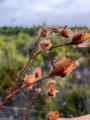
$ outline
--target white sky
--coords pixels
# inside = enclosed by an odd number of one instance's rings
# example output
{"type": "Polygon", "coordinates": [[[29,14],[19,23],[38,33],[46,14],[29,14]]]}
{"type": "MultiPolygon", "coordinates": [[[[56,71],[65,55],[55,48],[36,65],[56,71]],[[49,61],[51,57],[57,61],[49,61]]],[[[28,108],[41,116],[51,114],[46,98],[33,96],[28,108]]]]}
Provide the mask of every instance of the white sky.
{"type": "Polygon", "coordinates": [[[90,26],[90,0],[0,0],[0,26],[10,25],[13,26],[17,25],[19,26],[23,25],[24,26],[41,25],[41,24],[45,23],[49,25],[82,25],[86,25],[90,26]]]}

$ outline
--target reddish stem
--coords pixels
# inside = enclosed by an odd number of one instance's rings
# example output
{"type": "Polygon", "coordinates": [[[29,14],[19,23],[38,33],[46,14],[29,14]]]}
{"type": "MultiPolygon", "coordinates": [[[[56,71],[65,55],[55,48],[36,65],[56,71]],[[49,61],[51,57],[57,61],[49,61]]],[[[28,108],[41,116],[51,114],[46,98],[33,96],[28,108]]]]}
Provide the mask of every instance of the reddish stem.
{"type": "Polygon", "coordinates": [[[25,117],[24,120],[28,120],[29,119],[29,115],[31,111],[33,106],[35,103],[37,99],[37,92],[36,94],[34,90],[34,95],[32,101],[32,102],[28,108],[25,113],[25,117]]]}
{"type": "Polygon", "coordinates": [[[39,80],[25,86],[23,86],[20,88],[19,88],[11,93],[3,99],[1,103],[0,104],[0,108],[4,107],[3,106],[7,101],[7,100],[17,93],[30,86],[43,80],[49,77],[49,75],[39,80]]]}

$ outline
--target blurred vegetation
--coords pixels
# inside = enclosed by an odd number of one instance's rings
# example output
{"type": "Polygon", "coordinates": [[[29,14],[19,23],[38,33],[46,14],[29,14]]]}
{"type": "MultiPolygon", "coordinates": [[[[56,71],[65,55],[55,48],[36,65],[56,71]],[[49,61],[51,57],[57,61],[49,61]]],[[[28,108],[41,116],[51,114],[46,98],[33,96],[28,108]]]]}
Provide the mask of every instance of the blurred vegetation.
{"type": "MultiPolygon", "coordinates": [[[[28,28],[24,28],[20,27],[21,28],[15,27],[17,28],[6,27],[2,27],[4,28],[0,28],[0,98],[2,98],[3,92],[4,91],[11,87],[15,80],[16,76],[20,70],[27,61],[29,56],[29,51],[32,44],[36,40],[38,33],[39,27],[28,28]]],[[[77,81],[73,80],[73,76],[71,76],[62,80],[60,79],[62,78],[55,78],[57,81],[58,88],[60,89],[60,93],[54,98],[43,99],[43,94],[39,99],[39,100],[35,106],[34,110],[38,110],[39,113],[38,116],[37,120],[42,120],[46,113],[47,113],[50,111],[58,110],[62,116],[72,117],[73,116],[77,116],[85,114],[90,113],[90,109],[87,107],[90,107],[90,88],[89,90],[90,85],[87,81],[87,77],[85,78],[86,80],[85,84],[79,83],[77,81]],[[41,110],[41,114],[40,112],[41,110]]],[[[65,56],[70,56],[74,59],[76,60],[81,58],[85,60],[84,61],[80,66],[80,70],[82,71],[82,69],[90,67],[89,63],[90,59],[90,47],[85,48],[73,47],[61,47],[51,51],[51,53],[43,54],[36,57],[32,67],[30,67],[30,71],[32,71],[35,67],[40,65],[45,71],[47,73],[48,68],[48,64],[47,59],[51,58],[52,57],[57,56],[61,59],[67,57],[65,56]]],[[[54,34],[51,37],[53,44],[56,45],[60,44],[66,41],[65,39],[58,37],[54,34]]],[[[80,29],[84,29],[80,27],[75,27],[71,29],[76,32],[82,30],[80,29]]],[[[42,87],[46,87],[42,84],[42,87]]],[[[90,72],[88,76],[90,77],[90,72]]]]}

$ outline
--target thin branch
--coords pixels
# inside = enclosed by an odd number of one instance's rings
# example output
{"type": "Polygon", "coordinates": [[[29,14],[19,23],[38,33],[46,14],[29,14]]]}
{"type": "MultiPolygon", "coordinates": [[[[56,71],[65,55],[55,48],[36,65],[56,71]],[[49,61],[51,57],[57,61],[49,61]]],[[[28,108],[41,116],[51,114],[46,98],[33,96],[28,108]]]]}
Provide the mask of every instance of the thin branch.
{"type": "MultiPolygon", "coordinates": [[[[67,44],[62,44],[52,47],[49,49],[42,51],[39,52],[32,57],[30,57],[27,63],[21,71],[18,76],[16,80],[14,85],[13,86],[12,90],[7,94],[0,104],[0,109],[2,107],[11,96],[17,93],[23,89],[24,89],[24,87],[22,87],[18,89],[15,90],[14,88],[16,87],[17,83],[17,82],[27,69],[31,60],[40,54],[41,54],[49,50],[53,50],[53,49],[63,46],[68,45],[70,44],[65,43],[67,44]]],[[[36,81],[38,82],[42,80],[46,78],[44,78],[38,81],[36,81]]],[[[29,86],[25,86],[25,89],[27,87],[29,86]]],[[[38,41],[40,38],[37,40],[38,41]]],[[[40,34],[40,36],[41,36],[41,35],[40,34]]],[[[34,84],[34,83],[33,82],[33,84],[34,84]]],[[[30,83],[30,85],[31,85],[31,84],[30,83]]],[[[35,82],[35,83],[36,83],[36,82],[35,82]]]]}
{"type": "MultiPolygon", "coordinates": [[[[62,44],[52,47],[49,49],[42,51],[38,52],[37,54],[32,57],[30,57],[27,63],[21,71],[17,77],[15,83],[16,83],[24,73],[28,68],[28,66],[31,60],[40,54],[41,54],[49,50],[52,50],[59,47],[67,45],[68,44],[62,44]]],[[[16,84],[14,84],[13,88],[14,87],[15,89],[16,84]]],[[[39,40],[41,36],[40,34],[40,37],[37,39],[39,40]]]]}
{"type": "Polygon", "coordinates": [[[17,77],[13,86],[12,85],[12,90],[10,91],[13,91],[17,85],[18,84],[16,84],[21,77],[23,74],[24,76],[24,74],[27,69],[32,58],[29,58],[29,59],[27,63],[23,68],[17,77]]]}
{"type": "MultiPolygon", "coordinates": [[[[51,48],[47,50],[41,51],[39,52],[31,58],[30,57],[27,63],[23,69],[20,73],[16,80],[17,81],[18,81],[20,77],[21,77],[28,67],[29,64],[31,60],[40,54],[41,54],[49,50],[53,50],[54,49],[68,44],[60,44],[62,45],[58,45],[51,48]]],[[[11,96],[15,94],[29,86],[32,85],[31,83],[30,85],[21,87],[22,88],[16,89],[14,92],[14,88],[9,94],[7,94],[0,104],[0,109],[2,107],[11,96]]],[[[46,76],[47,77],[43,78],[40,80],[33,83],[34,85],[34,83],[39,82],[48,77],[46,76]]],[[[15,89],[16,84],[15,86],[13,86],[15,89]]],[[[16,83],[16,82],[15,81],[15,83],[16,83]]]]}
{"type": "Polygon", "coordinates": [[[26,114],[24,120],[28,120],[29,116],[29,114],[31,111],[33,104],[34,106],[35,101],[33,100],[26,112],[26,114]]]}
{"type": "MultiPolygon", "coordinates": [[[[38,55],[36,54],[33,56],[31,56],[26,64],[22,69],[18,75],[13,86],[12,85],[12,90],[10,91],[13,91],[14,90],[16,86],[18,81],[23,74],[24,76],[25,71],[27,70],[31,60],[38,55]]],[[[36,43],[38,43],[42,35],[41,32],[38,38],[37,37],[36,43]]]]}
{"type": "Polygon", "coordinates": [[[34,90],[34,94],[33,97],[32,102],[29,106],[25,113],[25,115],[24,120],[28,120],[29,119],[29,115],[31,111],[33,106],[35,103],[37,99],[37,95],[35,91],[34,90]]]}
{"type": "Polygon", "coordinates": [[[41,54],[49,50],[52,50],[59,47],[67,45],[68,44],[59,44],[61,45],[54,46],[49,49],[41,51],[41,52],[38,53],[41,54]]]}
{"type": "Polygon", "coordinates": [[[23,86],[20,88],[19,88],[11,93],[3,99],[1,103],[0,104],[0,108],[4,107],[3,106],[7,101],[7,100],[17,93],[30,86],[43,80],[49,78],[49,75],[48,75],[43,78],[39,80],[25,86],[23,86]]]}
{"type": "MultiPolygon", "coordinates": [[[[35,55],[30,57],[26,64],[19,73],[16,79],[14,84],[9,92],[2,101],[7,101],[5,100],[9,98],[8,97],[11,93],[12,95],[12,91],[13,93],[15,89],[16,89],[18,81],[19,81],[22,75],[24,75],[25,72],[28,68],[31,60],[39,54],[37,52],[35,55]]],[[[42,34],[40,34],[36,42],[37,43],[38,43],[40,39],[42,34]]],[[[1,106],[1,105],[0,104],[0,106],[1,106]]]]}

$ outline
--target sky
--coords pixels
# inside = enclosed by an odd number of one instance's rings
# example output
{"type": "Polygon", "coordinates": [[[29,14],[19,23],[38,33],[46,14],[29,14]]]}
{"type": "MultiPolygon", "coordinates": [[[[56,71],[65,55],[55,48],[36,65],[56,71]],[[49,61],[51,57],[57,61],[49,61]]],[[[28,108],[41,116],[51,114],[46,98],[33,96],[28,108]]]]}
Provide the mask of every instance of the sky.
{"type": "Polygon", "coordinates": [[[0,26],[21,26],[30,27],[35,25],[36,26],[45,24],[49,26],[58,26],[66,25],[73,26],[77,25],[77,26],[81,25],[82,26],[86,26],[84,25],[90,26],[90,0],[0,0],[0,26]]]}

